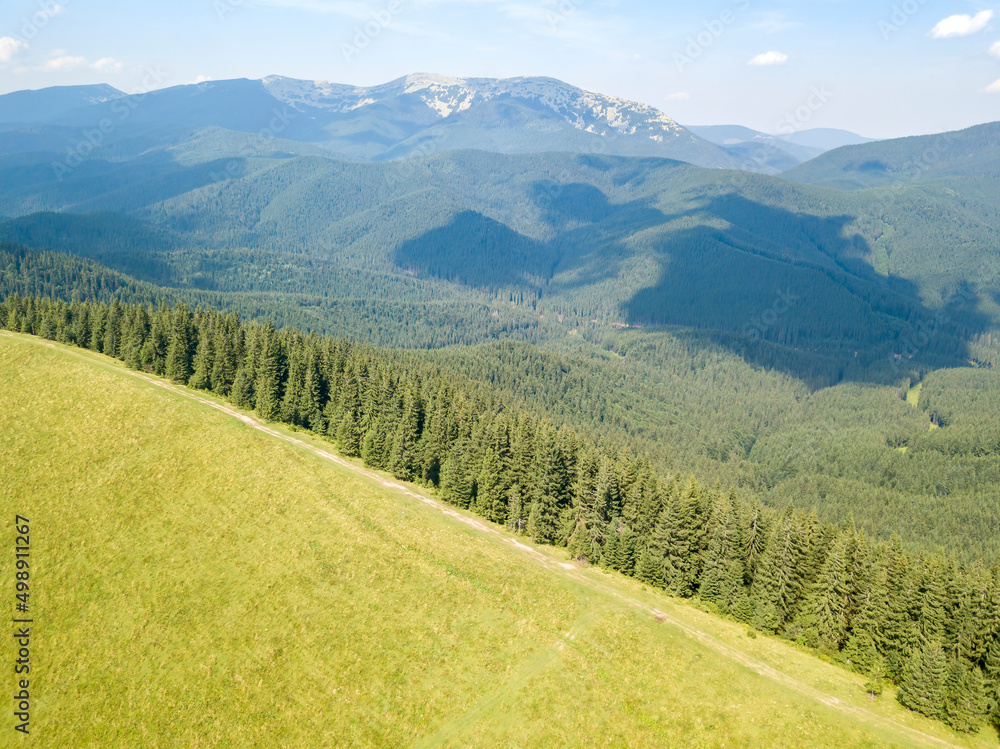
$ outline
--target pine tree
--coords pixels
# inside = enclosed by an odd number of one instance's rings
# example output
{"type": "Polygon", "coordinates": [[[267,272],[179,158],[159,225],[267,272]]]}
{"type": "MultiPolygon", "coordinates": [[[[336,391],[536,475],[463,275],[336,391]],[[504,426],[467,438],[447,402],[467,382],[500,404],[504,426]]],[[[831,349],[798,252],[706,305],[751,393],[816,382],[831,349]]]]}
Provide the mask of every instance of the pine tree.
{"type": "Polygon", "coordinates": [[[920,583],[916,600],[919,605],[918,622],[919,631],[924,642],[943,639],[948,618],[953,606],[949,592],[947,563],[939,556],[925,557],[921,572],[920,583]]]}
{"type": "MultiPolygon", "coordinates": [[[[15,331],[19,331],[21,326],[20,303],[20,299],[16,292],[7,299],[7,313],[4,325],[8,330],[15,331]]],[[[89,336],[88,332],[84,332],[76,338],[78,340],[87,340],[89,336]]],[[[85,322],[86,318],[81,316],[81,322],[85,322]]]]}
{"type": "Polygon", "coordinates": [[[135,308],[129,317],[123,344],[124,350],[124,360],[127,366],[136,370],[142,369],[152,362],[147,362],[143,355],[149,335],[150,322],[148,313],[145,307],[140,305],[135,308]]]}
{"type": "MultiPolygon", "coordinates": [[[[73,317],[72,330],[71,336],[73,340],[78,346],[85,347],[91,336],[91,313],[90,306],[86,304],[81,304],[73,317]]],[[[13,330],[18,328],[12,326],[9,322],[8,327],[13,330]]],[[[9,314],[13,314],[15,310],[11,309],[9,314]]]]}
{"type": "Polygon", "coordinates": [[[441,475],[440,492],[443,500],[460,507],[468,507],[476,500],[477,488],[473,472],[469,468],[471,448],[468,439],[461,439],[449,450],[441,467],[441,475]]]}
{"type": "Polygon", "coordinates": [[[600,562],[601,566],[607,569],[618,570],[617,561],[620,533],[616,530],[613,527],[607,535],[607,539],[602,551],[600,562]]]}
{"type": "Polygon", "coordinates": [[[687,597],[693,594],[700,572],[702,536],[704,532],[703,519],[701,515],[701,490],[692,477],[684,491],[673,497],[661,519],[655,532],[656,546],[663,550],[664,558],[665,581],[668,587],[680,596],[687,597]]]}
{"type": "Polygon", "coordinates": [[[637,559],[637,546],[636,535],[627,526],[623,528],[618,536],[618,541],[617,548],[615,552],[614,564],[616,569],[626,575],[634,575],[637,559]]]}
{"type": "MultiPolygon", "coordinates": [[[[87,344],[87,348],[93,351],[102,352],[107,315],[107,308],[101,304],[92,309],[90,324],[90,338],[87,344]]],[[[21,332],[32,332],[34,324],[34,301],[29,298],[29,304],[22,322],[21,332]]]]}
{"type": "Polygon", "coordinates": [[[273,420],[278,417],[280,405],[280,393],[282,381],[281,374],[281,352],[279,338],[271,325],[266,325],[261,334],[259,356],[257,363],[257,375],[253,390],[256,394],[255,411],[263,420],[273,420]]]}
{"type": "Polygon", "coordinates": [[[529,513],[528,522],[528,533],[535,541],[552,543],[557,539],[561,509],[569,507],[571,499],[569,463],[557,434],[551,433],[542,439],[535,472],[537,487],[529,513]]]}
{"type": "Polygon", "coordinates": [[[766,547],[760,559],[751,591],[756,607],[754,626],[760,629],[773,632],[781,629],[794,613],[804,587],[804,571],[801,564],[805,555],[797,520],[790,508],[785,511],[772,531],[766,547]]]}
{"type": "Polygon", "coordinates": [[[948,674],[948,665],[939,642],[933,641],[914,651],[911,656],[898,692],[898,700],[903,706],[929,717],[940,717],[944,707],[946,681],[948,674]]]}
{"type": "Polygon", "coordinates": [[[48,304],[42,313],[41,317],[38,335],[43,338],[49,340],[55,340],[58,329],[58,324],[54,313],[54,309],[48,304]]]}
{"type": "Polygon", "coordinates": [[[963,660],[957,659],[952,665],[948,683],[948,691],[944,701],[943,719],[958,732],[975,733],[986,720],[990,706],[986,682],[979,668],[973,667],[963,660]]]}
{"type": "Polygon", "coordinates": [[[509,467],[511,456],[508,424],[501,415],[490,430],[491,436],[489,442],[484,451],[482,466],[479,473],[477,484],[476,511],[487,519],[501,524],[505,523],[508,506],[508,499],[511,489],[509,477],[509,467]]]}
{"type": "MultiPolygon", "coordinates": [[[[165,375],[168,349],[171,335],[171,315],[166,305],[161,303],[156,312],[152,317],[150,335],[146,343],[142,356],[143,361],[152,367],[154,373],[160,376],[165,375]]],[[[95,320],[92,314],[91,321],[92,336],[95,329],[94,324],[95,320]]]]}
{"type": "Polygon", "coordinates": [[[745,563],[745,581],[747,585],[752,584],[756,573],[758,563],[764,551],[770,530],[763,508],[759,500],[755,499],[747,506],[741,521],[742,541],[745,563]]]}
{"type": "Polygon", "coordinates": [[[736,510],[736,501],[734,495],[726,498],[715,501],[709,526],[712,530],[708,545],[703,555],[702,572],[698,593],[699,598],[716,604],[725,612],[744,590],[743,585],[745,565],[736,510]]]}
{"type": "MultiPolygon", "coordinates": [[[[873,561],[867,572],[867,582],[857,602],[857,612],[850,622],[851,630],[843,650],[843,656],[852,669],[860,673],[868,673],[877,659],[882,661],[882,655],[892,652],[892,646],[887,634],[889,613],[892,607],[888,577],[886,554],[882,552],[873,561]]],[[[882,667],[887,668],[883,661],[882,667]]]]}
{"type": "Polygon", "coordinates": [[[422,426],[423,416],[418,383],[408,383],[403,398],[402,413],[396,421],[396,427],[388,466],[393,475],[404,480],[413,480],[417,466],[417,457],[416,450],[422,426]]]}
{"type": "Polygon", "coordinates": [[[375,421],[362,438],[360,446],[360,457],[366,465],[380,469],[386,469],[390,450],[387,419],[380,418],[375,421]]]}
{"type": "Polygon", "coordinates": [[[328,429],[344,453],[350,456],[357,456],[361,454],[362,441],[365,434],[363,430],[360,369],[356,362],[351,362],[345,367],[343,380],[336,402],[331,398],[324,414],[328,429]]]}
{"type": "Polygon", "coordinates": [[[184,303],[179,303],[171,316],[169,340],[166,357],[165,374],[169,378],[186,384],[192,373],[192,362],[195,342],[193,321],[190,313],[184,303]]]}
{"type": "Polygon", "coordinates": [[[516,485],[511,488],[508,496],[507,527],[514,532],[520,534],[525,530],[527,523],[527,519],[525,515],[525,506],[522,497],[520,488],[516,485]]]}
{"type": "Polygon", "coordinates": [[[198,329],[198,342],[192,365],[193,371],[188,383],[192,388],[208,390],[212,388],[211,375],[214,363],[214,349],[213,342],[214,338],[212,334],[207,320],[203,320],[198,329]]]}
{"type": "Polygon", "coordinates": [[[635,577],[641,581],[659,588],[665,587],[665,574],[663,556],[660,550],[654,547],[645,547],[641,553],[635,569],[635,577]]]}
{"type": "Polygon", "coordinates": [[[853,553],[857,540],[851,533],[845,532],[836,538],[811,589],[798,620],[803,628],[806,642],[813,646],[834,652],[839,651],[846,639],[851,613],[851,584],[853,553]]]}
{"type": "MultiPolygon", "coordinates": [[[[104,338],[101,349],[106,355],[116,358],[122,358],[121,346],[122,342],[123,315],[122,308],[117,298],[114,298],[109,306],[105,325],[104,338]]],[[[43,331],[43,337],[48,337],[43,331]]]]}
{"type": "Polygon", "coordinates": [[[322,405],[323,397],[322,380],[318,364],[318,354],[314,343],[310,343],[305,354],[303,384],[298,405],[298,409],[303,423],[314,432],[323,433],[326,428],[322,413],[322,405]]]}
{"type": "MultiPolygon", "coordinates": [[[[234,384],[240,364],[240,353],[242,337],[242,328],[235,320],[227,316],[217,321],[214,330],[214,336],[212,348],[214,354],[210,379],[213,392],[223,396],[229,396],[233,391],[234,384]]],[[[250,393],[245,381],[241,386],[241,399],[248,403],[250,399],[250,393]]]]}
{"type": "Polygon", "coordinates": [[[284,391],[279,410],[279,419],[283,422],[298,425],[304,425],[305,421],[299,411],[299,407],[305,385],[305,355],[302,337],[296,333],[287,340],[287,374],[284,385],[284,391]]]}

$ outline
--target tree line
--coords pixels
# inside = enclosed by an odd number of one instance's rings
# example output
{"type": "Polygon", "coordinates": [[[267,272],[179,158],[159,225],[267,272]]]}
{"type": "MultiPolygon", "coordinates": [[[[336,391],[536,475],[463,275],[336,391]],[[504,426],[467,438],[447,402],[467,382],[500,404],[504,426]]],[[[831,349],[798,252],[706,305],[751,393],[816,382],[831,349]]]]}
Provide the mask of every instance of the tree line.
{"type": "Polygon", "coordinates": [[[121,360],[128,366],[217,394],[267,420],[279,421],[329,437],[345,453],[399,478],[435,488],[443,500],[540,542],[567,547],[572,556],[686,597],[755,628],[804,644],[866,676],[873,697],[895,682],[900,703],[962,731],[975,731],[988,720],[1000,725],[1000,564],[960,563],[940,553],[907,553],[898,538],[876,542],[849,523],[838,527],[789,506],[776,512],[757,501],[679,475],[659,476],[647,459],[601,449],[578,433],[511,405],[494,391],[450,377],[448,370],[410,355],[257,322],[243,322],[234,314],[177,306],[66,301],[13,294],[0,303],[0,327],[93,350],[121,360]]]}

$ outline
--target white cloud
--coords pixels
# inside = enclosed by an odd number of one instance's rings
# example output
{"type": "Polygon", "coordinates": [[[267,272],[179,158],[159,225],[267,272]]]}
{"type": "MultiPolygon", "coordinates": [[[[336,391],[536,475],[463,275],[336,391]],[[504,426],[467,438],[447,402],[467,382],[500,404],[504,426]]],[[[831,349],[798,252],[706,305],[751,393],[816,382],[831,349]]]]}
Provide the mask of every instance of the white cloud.
{"type": "Polygon", "coordinates": [[[788,55],[777,51],[768,51],[770,52],[760,54],[751,59],[747,64],[753,66],[765,66],[782,65],[786,63],[788,59],[788,55]]]}
{"type": "Polygon", "coordinates": [[[997,41],[990,47],[989,52],[992,56],[1000,58],[1000,41],[997,41]]]}
{"type": "Polygon", "coordinates": [[[25,43],[20,41],[12,37],[6,36],[0,38],[0,62],[9,62],[24,49],[29,46],[25,43]]]}
{"type": "Polygon", "coordinates": [[[205,82],[212,81],[213,79],[212,77],[205,75],[198,75],[196,79],[193,82],[193,84],[199,84],[205,82]]]}
{"type": "Polygon", "coordinates": [[[778,33],[802,27],[802,22],[789,20],[785,14],[780,12],[760,12],[755,14],[757,20],[750,24],[750,28],[770,34],[778,33]]]}
{"type": "Polygon", "coordinates": [[[995,93],[1000,94],[1000,79],[997,80],[982,90],[987,93],[995,93]]]}
{"type": "Polygon", "coordinates": [[[931,37],[937,39],[968,36],[977,33],[985,28],[994,15],[993,10],[985,10],[973,15],[954,15],[946,18],[939,22],[930,32],[931,37]]]}
{"type": "Polygon", "coordinates": [[[673,94],[666,96],[666,100],[670,101],[689,100],[691,97],[688,92],[678,92],[673,94]]]}
{"type": "Polygon", "coordinates": [[[256,0],[256,4],[281,8],[295,9],[321,13],[329,13],[344,16],[358,20],[371,20],[373,16],[373,7],[360,0],[256,0]]]}
{"type": "Polygon", "coordinates": [[[123,63],[111,57],[106,57],[98,60],[91,64],[90,67],[100,72],[107,73],[116,73],[121,71],[123,67],[123,63]]]}
{"type": "Polygon", "coordinates": [[[87,63],[86,59],[82,57],[70,56],[61,56],[49,60],[38,69],[44,72],[53,72],[69,70],[79,67],[87,63]]]}

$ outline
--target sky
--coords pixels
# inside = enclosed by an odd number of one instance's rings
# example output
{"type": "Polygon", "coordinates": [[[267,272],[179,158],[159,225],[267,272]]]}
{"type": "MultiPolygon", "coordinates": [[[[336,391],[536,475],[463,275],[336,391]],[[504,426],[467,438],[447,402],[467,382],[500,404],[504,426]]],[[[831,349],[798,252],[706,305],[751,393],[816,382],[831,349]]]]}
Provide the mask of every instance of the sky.
{"type": "Polygon", "coordinates": [[[551,76],[588,90],[646,102],[686,125],[737,124],[772,133],[816,127],[844,128],[875,139],[940,132],[1000,119],[1000,4],[965,0],[721,0],[697,3],[611,0],[269,0],[4,0],[0,13],[0,93],[60,85],[107,83],[129,94],[209,79],[258,78],[271,74],[360,85],[379,84],[416,71],[463,77],[551,76]]]}

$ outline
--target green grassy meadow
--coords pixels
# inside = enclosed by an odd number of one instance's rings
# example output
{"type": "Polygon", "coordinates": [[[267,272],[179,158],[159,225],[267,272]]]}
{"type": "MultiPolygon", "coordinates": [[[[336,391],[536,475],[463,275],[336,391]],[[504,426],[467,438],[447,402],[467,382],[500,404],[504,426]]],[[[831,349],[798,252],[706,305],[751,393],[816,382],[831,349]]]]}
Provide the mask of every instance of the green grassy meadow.
{"type": "MultiPolygon", "coordinates": [[[[0,574],[5,617],[13,608],[14,515],[31,518],[32,709],[31,736],[17,735],[8,701],[0,721],[0,746],[64,747],[591,746],[637,747],[682,746],[770,747],[998,746],[995,730],[969,738],[899,707],[890,693],[872,701],[860,678],[775,638],[748,636],[747,629],[620,577],[570,563],[561,549],[528,547],[481,521],[427,502],[376,480],[369,472],[336,464],[314,450],[333,450],[327,442],[273,424],[267,434],[209,405],[210,398],[179,387],[176,392],[139,377],[106,357],[20,335],[0,333],[0,574]]],[[[0,670],[4,695],[14,686],[12,637],[1,636],[0,670]]]]}

